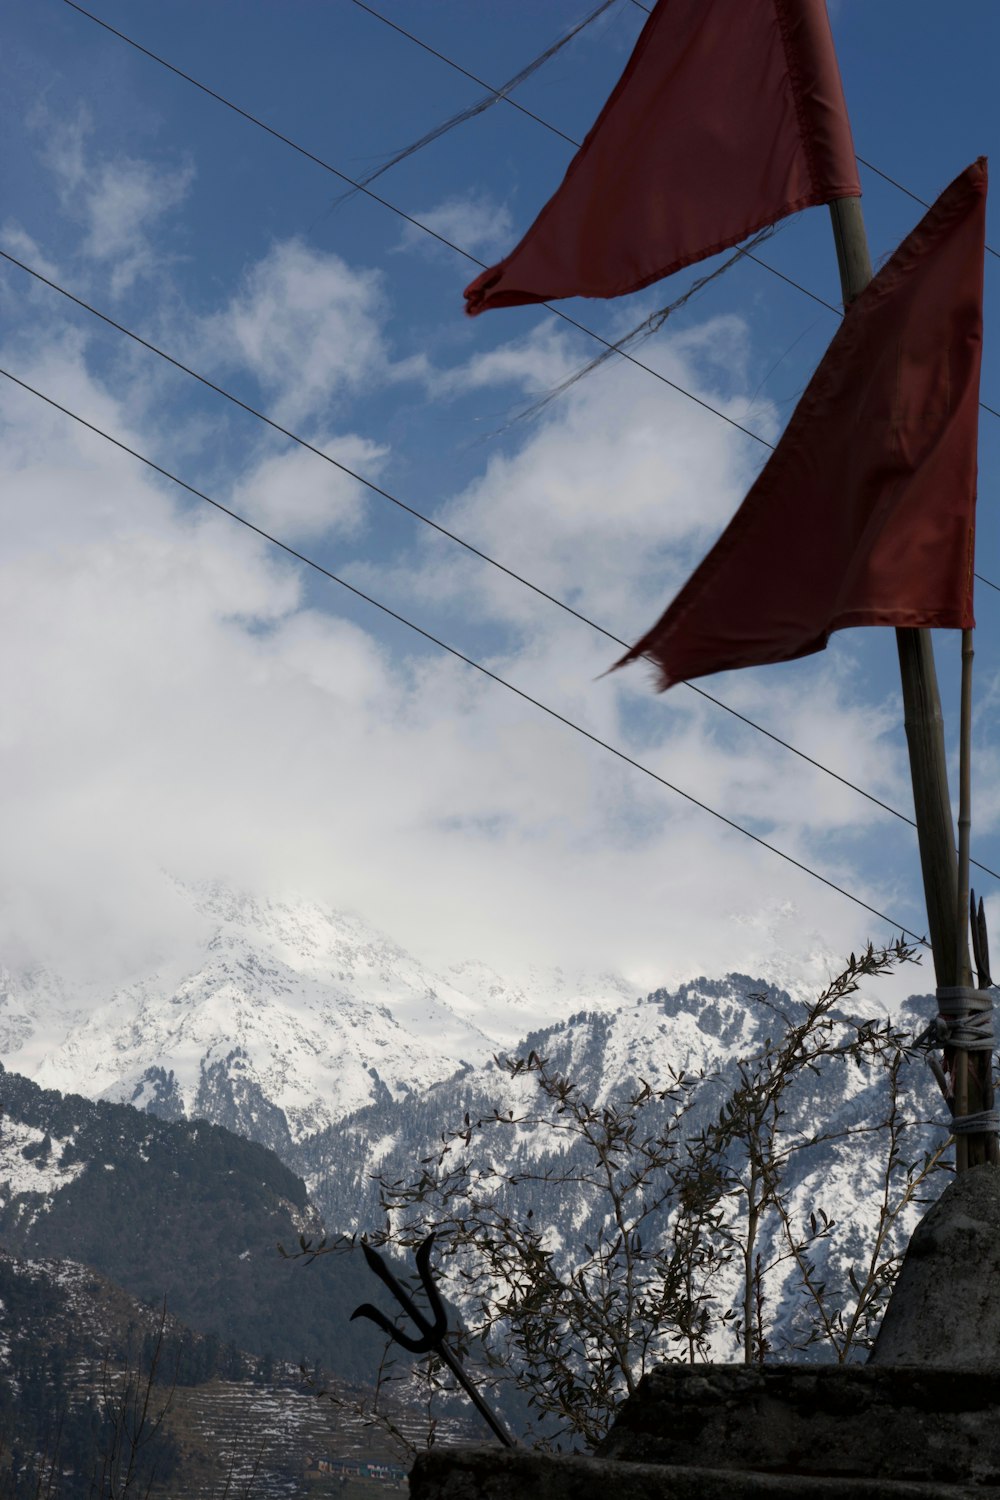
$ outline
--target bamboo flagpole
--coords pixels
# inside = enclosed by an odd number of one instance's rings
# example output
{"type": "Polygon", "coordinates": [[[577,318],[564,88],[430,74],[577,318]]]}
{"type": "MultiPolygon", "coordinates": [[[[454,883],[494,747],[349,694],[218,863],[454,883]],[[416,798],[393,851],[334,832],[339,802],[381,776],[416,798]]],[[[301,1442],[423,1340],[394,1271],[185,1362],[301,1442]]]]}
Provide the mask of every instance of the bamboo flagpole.
{"type": "MultiPolygon", "coordinates": [[[[712,672],[787,660],[821,649],[835,629],[900,622],[897,640],[924,889],[940,1004],[947,1008],[962,1046],[985,1047],[981,1018],[970,1027],[968,1013],[982,1011],[983,999],[961,982],[968,969],[966,917],[958,912],[958,871],[940,703],[930,633],[909,623],[970,625],[969,594],[960,592],[955,553],[972,522],[971,455],[974,443],[981,334],[981,244],[985,211],[986,163],[979,159],[958,176],[896,253],[923,266],[910,299],[900,293],[902,261],[888,279],[893,294],[858,312],[857,340],[837,335],[793,414],[783,438],[719,541],[651,630],[615,665],[648,657],[660,670],[659,689],[712,672]],[[789,538],[804,546],[799,497],[802,483],[812,487],[815,522],[825,527],[832,551],[816,579],[790,555],[789,538]],[[955,409],[930,410],[920,387],[935,350],[954,355],[955,409]],[[887,443],[898,439],[935,456],[896,487],[881,484],[887,443]],[[889,356],[912,316],[925,334],[903,393],[901,369],[889,356]],[[870,420],[869,399],[897,404],[906,395],[900,433],[870,420]],[[879,528],[865,520],[866,480],[881,489],[879,528]],[[873,364],[874,395],[854,366],[868,358],[873,364]],[[939,476],[961,471],[963,481],[945,490],[939,476]]],[[[855,153],[825,0],[707,0],[696,6],[657,0],[621,77],[560,184],[515,248],[464,289],[468,314],[574,296],[610,298],[639,290],[808,205],[829,204],[846,306],[872,279],[855,153]]],[[[973,1083],[970,1114],[982,1108],[973,1083]]],[[[952,1073],[957,1046],[945,1056],[952,1073]]]]}
{"type": "MultiPolygon", "coordinates": [[[[970,770],[972,631],[963,631],[961,746],[961,802],[957,856],[946,760],[943,719],[930,630],[899,628],[896,633],[906,732],[924,891],[937,986],[940,990],[972,986],[967,930],[971,804],[971,775],[970,770]]],[[[835,199],[829,206],[845,308],[863,291],[873,276],[860,198],[835,199]]],[[[975,1052],[976,1064],[970,1067],[970,1053],[963,1048],[946,1048],[946,1061],[953,1084],[952,1110],[958,1116],[978,1113],[991,1103],[992,1053],[975,1052]]],[[[959,1171],[982,1162],[1000,1160],[995,1132],[956,1137],[956,1166],[959,1171]]]]}
{"type": "MultiPolygon", "coordinates": [[[[956,889],[958,876],[950,794],[948,786],[942,714],[932,641],[929,630],[897,629],[896,633],[906,729],[928,922],[938,986],[953,986],[959,983],[957,955],[965,946],[964,925],[957,927],[956,889]]],[[[851,197],[835,200],[829,205],[845,308],[865,289],[873,275],[860,198],[851,197]]]]}
{"type": "MultiPolygon", "coordinates": [[[[962,632],[962,662],[960,728],[960,792],[958,830],[958,890],[956,914],[962,933],[966,916],[970,915],[974,927],[985,927],[981,907],[978,915],[970,898],[969,881],[971,830],[971,755],[974,631],[969,627],[962,632]]],[[[956,1115],[973,1109],[993,1111],[992,1038],[989,1046],[973,1052],[963,1049],[956,1050],[954,1061],[956,1115]]],[[[1000,1165],[1000,1143],[994,1130],[970,1136],[961,1134],[956,1141],[956,1163],[959,1171],[986,1161],[1000,1165]]],[[[972,989],[973,978],[966,945],[963,940],[956,954],[956,967],[960,972],[959,985],[972,989]]],[[[985,934],[978,931],[977,962],[986,949],[985,934]]],[[[991,988],[989,974],[979,971],[980,989],[991,988]]],[[[992,1032],[991,1020],[985,1030],[992,1032]]]]}
{"type": "MultiPolygon", "coordinates": [[[[956,918],[963,926],[969,903],[969,864],[971,821],[971,727],[973,647],[973,630],[967,629],[962,632],[962,664],[960,720],[960,797],[958,827],[958,869],[956,918]]],[[[967,1050],[959,1049],[954,1056],[954,1077],[955,1111],[958,1116],[969,1113],[970,1087],[970,1058],[967,1050]]],[[[971,986],[971,971],[965,944],[960,938],[955,963],[958,984],[971,986]]],[[[970,1166],[968,1137],[961,1135],[956,1138],[956,1168],[960,1173],[970,1166]]]]}

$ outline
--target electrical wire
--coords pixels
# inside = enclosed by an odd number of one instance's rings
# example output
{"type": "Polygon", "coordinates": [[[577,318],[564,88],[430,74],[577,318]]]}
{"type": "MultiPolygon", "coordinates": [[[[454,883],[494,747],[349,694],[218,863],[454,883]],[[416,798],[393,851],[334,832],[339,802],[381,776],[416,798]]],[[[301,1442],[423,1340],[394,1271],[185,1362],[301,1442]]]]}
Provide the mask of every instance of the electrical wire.
{"type": "MultiPolygon", "coordinates": [[[[75,0],[63,0],[69,7],[127,44],[148,58],[181,78],[207,95],[239,115],[306,158],[341,180],[354,189],[363,193],[407,222],[431,236],[477,266],[483,268],[485,264],[475,256],[441,234],[373,191],[368,187],[356,181],[348,175],[273,127],[213,89],[195,78],[150,49],[145,47],[134,39],[111,25],[82,6],[75,0]]],[[[615,343],[605,339],[594,330],[581,323],[560,309],[549,304],[543,304],[551,311],[575,328],[593,338],[603,345],[609,351],[618,353],[630,362],[646,372],[653,375],[663,383],[725,421],[770,450],[774,451],[775,445],[719,410],[679,385],[669,380],[659,372],[635,358],[625,350],[619,349],[615,343]]],[[[619,638],[577,612],[563,602],[557,599],[511,570],[497,560],[489,557],[461,538],[450,532],[438,524],[382,489],[366,480],[363,476],[357,475],[343,465],[337,465],[359,481],[399,506],[457,542],[461,545],[508,574],[526,586],[548,599],[559,607],[576,616],[593,628],[606,636],[617,644],[626,645],[619,638]]],[[[823,765],[778,736],[748,718],[704,690],[690,683],[684,684],[701,696],[724,710],[780,745],[834,778],[898,818],[912,826],[916,826],[914,822],[905,815],[837,773],[830,768],[823,765]]],[[[257,412],[221,388],[192,371],[188,370],[176,360],[172,360],[171,357],[135,335],[123,327],[81,301],[80,305],[135,339],[150,349],[176,365],[229,399],[241,406],[250,413],[269,423],[285,435],[307,447],[311,446],[271,421],[261,413],[257,412]]],[[[819,302],[833,311],[840,312],[834,306],[802,286],[786,275],[762,260],[745,251],[746,258],[753,260],[763,268],[794,286],[806,295],[819,302]]],[[[428,47],[412,34],[388,21],[386,23],[391,25],[412,40],[424,47],[449,65],[464,73],[469,77],[480,83],[483,82],[456,64],[450,59],[428,47]]],[[[541,124],[574,144],[569,137],[564,136],[557,128],[516,104],[514,100],[507,100],[512,104],[521,109],[523,113],[529,114],[541,124]]],[[[983,575],[976,573],[975,578],[996,592],[1000,592],[1000,586],[983,575]]],[[[387,19],[368,5],[362,5],[361,7],[377,18],[384,21],[387,19]]],[[[974,864],[996,878],[1000,879],[1000,875],[973,859],[974,864]]],[[[47,283],[65,295],[70,297],[75,301],[80,301],[54,283],[47,283]]],[[[311,449],[329,462],[337,462],[317,449],[311,449]]],[[[13,262],[34,275],[39,274],[19,262],[13,262]]],[[[996,416],[1000,416],[1000,412],[996,412],[992,407],[985,408],[996,416]]],[[[862,164],[877,172],[879,170],[862,161],[862,164]]],[[[892,179],[887,177],[886,180],[892,182],[894,186],[902,187],[892,179]]],[[[640,4],[639,8],[646,11],[646,7],[640,4]]],[[[9,260],[14,261],[14,257],[6,256],[9,260]]],[[[354,0],[354,3],[360,3],[360,0],[354,0]]],[[[914,199],[917,195],[910,194],[914,199]]],[[[633,0],[638,4],[640,0],[633,0]]],[[[483,87],[490,87],[483,83],[483,87]]],[[[885,176],[886,174],[879,173],[879,175],[885,176]]],[[[917,199],[918,203],[924,200],[917,199]]],[[[910,191],[902,188],[904,192],[910,191]]],[[[45,281],[45,278],[38,278],[45,281]]]]}
{"type": "Polygon", "coordinates": [[[399,623],[544,713],[663,786],[722,823],[849,900],[901,933],[926,947],[930,946],[925,937],[893,919],[845,888],[682,789],[624,751],[601,738],[380,601],[326,568],[229,507],[209,496],[173,473],[1,366],[0,374],[21,389],[29,393],[195,497],[399,623]]]}
{"type": "Polygon", "coordinates": [[[388,17],[377,11],[363,0],[351,0],[355,5],[444,63],[474,83],[496,94],[497,99],[504,98],[520,113],[530,118],[574,147],[578,146],[579,142],[512,98],[506,91],[494,90],[492,86],[486,83],[470,71],[446,56],[388,17]]]}
{"type": "MultiPolygon", "coordinates": [[[[448,238],[416,218],[243,108],[92,13],[74,0],[63,0],[69,7],[196,88],[348,185],[438,241],[481,269],[486,269],[486,263],[448,238]]],[[[648,365],[552,304],[542,303],[550,312],[642,370],[768,449],[773,451],[774,445],[760,435],[648,365]]]]}
{"type": "MultiPolygon", "coordinates": [[[[368,185],[386,172],[460,126],[479,116],[492,107],[502,98],[508,97],[530,77],[554,57],[577,36],[610,8],[617,0],[600,0],[598,7],[567,31],[497,89],[487,85],[486,95],[434,126],[417,140],[391,154],[383,162],[366,173],[360,180],[362,185],[368,185]]],[[[390,27],[412,40],[412,35],[385,18],[380,17],[390,27]]],[[[352,194],[346,193],[330,207],[335,207],[352,194]]],[[[465,70],[461,70],[467,78],[473,76],[465,70]]]]}
{"type": "MultiPolygon", "coordinates": [[[[8,252],[0,249],[0,257],[88,313],[300,447],[326,462],[371,491],[437,532],[622,648],[628,649],[629,643],[532,581],[318,447],[116,320],[8,252]]],[[[905,814],[796,747],[692,682],[684,682],[684,686],[788,751],[915,829],[917,823],[905,814]]],[[[1000,873],[974,859],[975,866],[1000,881],[1000,873]]]]}
{"type": "MultiPolygon", "coordinates": [[[[480,268],[486,270],[486,263],[442,234],[375,192],[363,182],[356,180],[245,109],[94,14],[74,0],[62,0],[70,8],[262,130],[345,183],[353,190],[363,194],[480,268]]],[[[776,447],[759,434],[635,357],[620,345],[628,340],[611,341],[551,303],[540,303],[551,313],[629,362],[771,451],[776,447]]],[[[835,311],[840,311],[759,258],[747,255],[763,268],[835,311]]],[[[470,78],[475,77],[433,49],[427,49],[470,78]]],[[[980,406],[999,419],[1000,411],[980,401],[980,406]]],[[[547,122],[539,121],[562,137],[562,132],[547,122]]],[[[372,7],[364,6],[369,13],[384,20],[372,7]]]]}
{"type": "MultiPolygon", "coordinates": [[[[460,246],[277,130],[262,120],[92,13],[74,0],[63,0],[69,7],[153,61],[179,77],[322,168],[481,268],[486,264],[460,246]]],[[[599,342],[607,350],[620,356],[771,451],[776,445],[635,357],[619,345],[624,341],[610,341],[559,308],[547,303],[542,305],[573,327],[599,342]]],[[[833,311],[838,309],[756,256],[743,252],[747,257],[833,311]]],[[[975,578],[998,593],[1000,586],[977,572],[975,578]]],[[[980,402],[981,406],[1000,419],[1000,412],[980,402]]],[[[364,9],[379,19],[386,19],[366,4],[364,9]]],[[[453,67],[460,67],[435,51],[436,55],[453,67]]]]}
{"type": "MultiPolygon", "coordinates": [[[[928,202],[906,187],[897,180],[860,156],[856,155],[858,163],[876,175],[925,208],[932,207],[928,202]]],[[[996,258],[1000,259],[1000,252],[987,244],[985,248],[988,253],[996,258]]]]}
{"type": "MultiPolygon", "coordinates": [[[[579,148],[581,143],[544,118],[520,105],[508,92],[510,85],[496,89],[460,64],[396,23],[363,0],[351,0],[355,5],[388,27],[398,32],[419,47],[454,70],[492,93],[492,102],[505,102],[575,148],[579,148]]],[[[737,253],[752,261],[772,275],[842,318],[843,308],[828,301],[747,249],[737,249],[737,253]]],[[[930,204],[858,155],[858,163],[877,174],[926,209],[930,204]]],[[[1000,411],[980,399],[979,407],[1000,420],[1000,411]]],[[[432,139],[435,132],[431,133],[399,156],[408,155],[432,139]]],[[[649,10],[637,0],[632,1],[648,14],[649,10]]],[[[985,249],[992,255],[1000,257],[988,244],[985,249]]],[[[378,172],[386,171],[394,163],[390,162],[378,172]]]]}

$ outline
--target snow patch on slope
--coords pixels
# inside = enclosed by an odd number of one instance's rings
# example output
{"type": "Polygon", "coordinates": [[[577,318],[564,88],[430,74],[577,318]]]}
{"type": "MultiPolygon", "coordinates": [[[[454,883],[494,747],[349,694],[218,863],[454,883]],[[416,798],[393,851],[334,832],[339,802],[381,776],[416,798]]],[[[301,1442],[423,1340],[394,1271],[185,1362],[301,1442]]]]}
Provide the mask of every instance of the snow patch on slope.
{"type": "Polygon", "coordinates": [[[45,1132],[4,1116],[0,1130],[0,1207],[4,1207],[12,1199],[25,1193],[49,1195],[68,1185],[85,1170],[86,1162],[63,1163],[65,1148],[72,1143],[70,1138],[49,1137],[47,1147],[45,1132]]]}

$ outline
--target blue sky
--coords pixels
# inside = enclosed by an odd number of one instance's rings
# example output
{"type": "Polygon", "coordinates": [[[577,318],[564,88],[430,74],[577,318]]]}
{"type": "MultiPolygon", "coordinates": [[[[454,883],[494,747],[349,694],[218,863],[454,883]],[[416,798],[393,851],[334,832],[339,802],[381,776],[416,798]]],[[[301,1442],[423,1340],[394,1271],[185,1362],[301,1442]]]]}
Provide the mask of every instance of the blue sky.
{"type": "MultiPolygon", "coordinates": [[[[5,383],[0,395],[4,586],[5,942],[10,962],[50,962],[113,980],[176,942],[187,918],[164,894],[163,873],[303,892],[357,909],[430,957],[482,956],[508,971],[547,962],[623,972],[638,988],[724,968],[810,974],[887,926],[282,556],[5,383]]],[[[598,346],[539,308],[464,318],[461,293],[476,267],[379,204],[344,192],[336,179],[55,0],[10,0],[3,22],[0,245],[627,640],[652,623],[739,502],[766,450],[644,372],[614,359],[530,421],[516,414],[589,359],[598,346]]],[[[0,271],[3,365],[261,525],[897,920],[923,930],[913,832],[681,687],[659,699],[640,670],[602,679],[616,647],[10,268],[0,271]]],[[[96,13],[348,174],[362,176],[483,92],[352,3],[95,3],[96,13]]],[[[998,136],[994,68],[1000,24],[990,0],[955,7],[841,0],[831,10],[858,153],[927,200],[998,136]]],[[[642,361],[773,441],[836,327],[831,312],[746,262],[707,287],[638,352],[642,361]]],[[[709,690],[894,806],[910,811],[892,632],[852,631],[807,661],[710,680],[709,690]]],[[[503,102],[386,172],[373,187],[394,205],[489,261],[509,249],[561,178],[572,148],[503,102]]],[[[587,14],[588,5],[384,0],[383,13],[491,84],[500,85],[587,14]]],[[[514,95],[569,136],[583,136],[621,70],[644,20],[633,0],[617,0],[514,95]]],[[[1000,596],[978,595],[975,853],[1000,869],[997,721],[1000,707],[1000,596]]],[[[826,209],[786,223],[761,255],[825,300],[839,300],[826,209]]],[[[863,169],[864,205],[874,260],[889,254],[922,212],[905,194],[863,169]]],[[[982,416],[978,570],[1000,583],[997,489],[1000,420],[982,416]]],[[[704,272],[697,266],[631,299],[566,307],[605,337],[618,337],[704,272]]],[[[983,398],[1000,409],[996,259],[988,258],[983,398]]],[[[942,637],[937,649],[950,730],[953,723],[958,641],[942,637]]],[[[991,208],[989,239],[1000,249],[1000,214],[991,208]]]]}

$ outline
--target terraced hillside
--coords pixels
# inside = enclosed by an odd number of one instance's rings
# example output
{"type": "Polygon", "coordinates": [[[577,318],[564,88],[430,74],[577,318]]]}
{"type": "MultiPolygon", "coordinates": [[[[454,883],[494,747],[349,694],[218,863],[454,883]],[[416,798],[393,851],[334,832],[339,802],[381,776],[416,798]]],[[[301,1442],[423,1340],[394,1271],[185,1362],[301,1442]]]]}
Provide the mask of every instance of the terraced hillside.
{"type": "MultiPolygon", "coordinates": [[[[256,1357],[196,1332],[133,1297],[88,1267],[57,1260],[28,1261],[0,1251],[0,1500],[30,1500],[42,1493],[60,1500],[103,1500],[120,1489],[121,1465],[129,1460],[126,1432],[136,1432],[141,1493],[150,1483],[149,1500],[277,1500],[281,1497],[375,1497],[389,1492],[406,1464],[406,1440],[421,1446],[428,1436],[421,1413],[398,1398],[391,1406],[391,1422],[404,1441],[395,1441],[360,1413],[370,1407],[371,1393],[320,1374],[327,1396],[319,1400],[295,1365],[256,1357]],[[390,1469],[380,1480],[345,1475],[340,1462],[353,1460],[390,1469]],[[138,1416],[149,1399],[145,1425],[138,1416]]],[[[436,1441],[461,1441],[480,1435],[462,1410],[437,1429],[436,1441]]]]}

